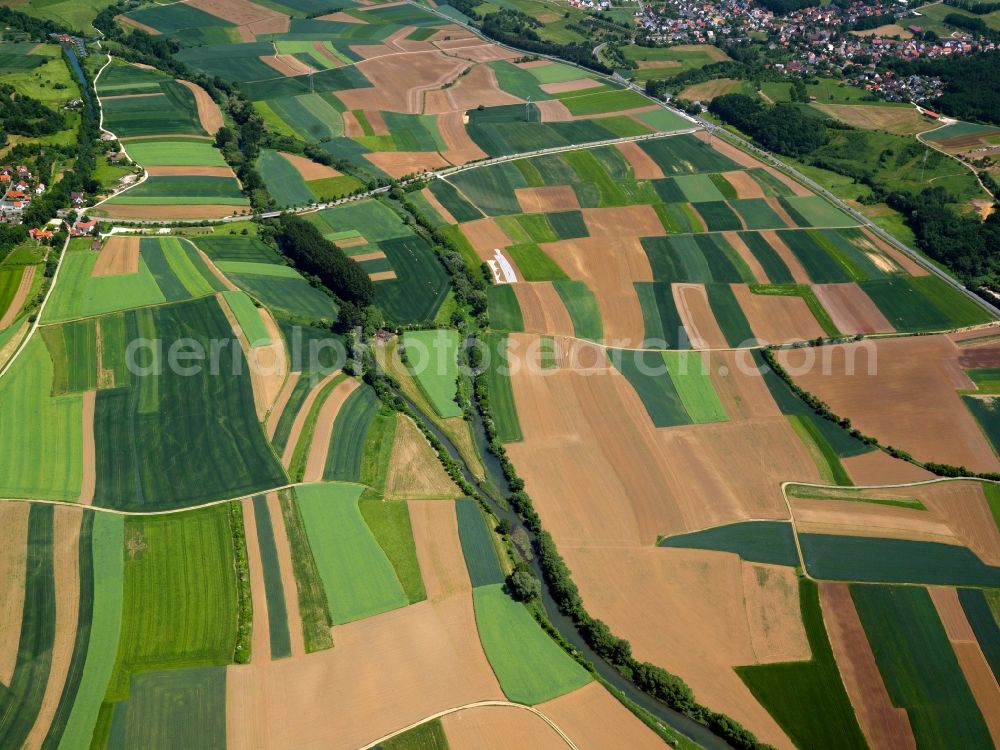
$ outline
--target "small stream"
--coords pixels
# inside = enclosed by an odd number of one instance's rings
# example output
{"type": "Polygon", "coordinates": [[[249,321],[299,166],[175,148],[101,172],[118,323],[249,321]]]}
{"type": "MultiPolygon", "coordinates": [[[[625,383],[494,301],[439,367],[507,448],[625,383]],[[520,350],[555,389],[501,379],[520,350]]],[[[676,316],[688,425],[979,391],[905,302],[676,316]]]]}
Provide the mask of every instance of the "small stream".
{"type": "MultiPolygon", "coordinates": [[[[731,746],[704,726],[673,710],[665,704],[641,691],[587,645],[572,619],[561,613],[550,593],[536,556],[529,564],[535,574],[543,584],[540,601],[550,622],[568,642],[592,663],[600,676],[657,719],[708,750],[731,750],[731,746]]],[[[488,501],[494,514],[509,523],[511,531],[520,526],[534,544],[535,536],[522,522],[519,516],[508,507],[505,499],[510,490],[499,461],[489,450],[481,415],[473,408],[474,417],[471,426],[475,443],[486,471],[487,481],[483,482],[475,477],[452,441],[403,392],[395,391],[445,447],[449,455],[460,464],[464,478],[479,490],[488,501]]]]}

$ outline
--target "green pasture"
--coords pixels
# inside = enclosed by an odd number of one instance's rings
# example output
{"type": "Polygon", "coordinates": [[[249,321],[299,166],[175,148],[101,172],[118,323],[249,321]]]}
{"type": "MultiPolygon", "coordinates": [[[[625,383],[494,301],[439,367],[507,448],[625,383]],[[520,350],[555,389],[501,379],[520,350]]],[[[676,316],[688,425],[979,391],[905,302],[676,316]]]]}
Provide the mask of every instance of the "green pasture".
{"type": "Polygon", "coordinates": [[[451,329],[435,329],[423,331],[410,331],[403,334],[402,344],[407,353],[410,372],[438,415],[443,418],[462,416],[462,410],[456,401],[458,370],[457,355],[460,342],[459,332],[451,329]]]}
{"type": "Polygon", "coordinates": [[[367,498],[359,501],[358,506],[362,516],[391,565],[410,604],[425,600],[427,596],[418,561],[409,512],[409,506],[403,502],[391,502],[375,498],[367,498]]]}
{"type": "Polygon", "coordinates": [[[491,285],[486,288],[490,326],[493,330],[502,331],[519,332],[524,330],[524,321],[516,295],[512,286],[508,285],[491,285]]]}
{"type": "Polygon", "coordinates": [[[648,106],[652,103],[644,95],[631,90],[584,89],[569,93],[574,95],[563,94],[558,97],[574,116],[583,116],[624,111],[648,106]],[[597,93],[587,93],[593,90],[597,93]]]}
{"type": "Polygon", "coordinates": [[[195,139],[144,139],[126,143],[127,151],[132,160],[146,167],[156,166],[227,166],[221,154],[210,141],[195,139]]]}
{"type": "Polygon", "coordinates": [[[574,335],[580,338],[598,342],[603,341],[603,323],[595,296],[583,281],[575,280],[557,280],[552,283],[568,312],[574,327],[574,335]]]}
{"type": "Polygon", "coordinates": [[[248,341],[252,347],[266,345],[273,343],[267,328],[264,323],[259,310],[245,293],[236,291],[226,291],[221,294],[229,306],[248,341]]]}
{"type": "Polygon", "coordinates": [[[523,439],[517,415],[509,369],[507,349],[507,335],[498,333],[488,333],[482,338],[485,344],[484,355],[484,372],[490,399],[490,410],[493,417],[498,439],[502,442],[517,442],[523,439]]]}
{"type": "Polygon", "coordinates": [[[527,282],[569,280],[568,277],[558,264],[534,243],[511,245],[507,250],[522,275],[522,280],[527,282]]]}
{"type": "Polygon", "coordinates": [[[462,499],[455,502],[459,535],[469,577],[473,587],[487,586],[504,582],[505,576],[498,560],[491,533],[487,526],[486,517],[474,500],[462,499]]]}

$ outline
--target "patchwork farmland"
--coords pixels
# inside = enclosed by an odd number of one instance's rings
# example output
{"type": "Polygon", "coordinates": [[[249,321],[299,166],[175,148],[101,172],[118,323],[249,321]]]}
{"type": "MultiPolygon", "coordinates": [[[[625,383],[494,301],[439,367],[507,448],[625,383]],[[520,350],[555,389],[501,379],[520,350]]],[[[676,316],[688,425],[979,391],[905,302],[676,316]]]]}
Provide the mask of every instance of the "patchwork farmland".
{"type": "MultiPolygon", "coordinates": [[[[1000,357],[994,312],[850,211],[685,116],[591,70],[495,44],[469,29],[450,5],[311,0],[190,0],[115,9],[117,27],[93,72],[104,133],[142,173],[133,185],[82,211],[97,222],[92,236],[25,242],[0,260],[0,635],[0,748],[12,747],[660,747],[693,748],[991,747],[1000,743],[1000,404],[1000,357]]],[[[715,47],[627,48],[641,77],[723,61],[715,47]]]]}

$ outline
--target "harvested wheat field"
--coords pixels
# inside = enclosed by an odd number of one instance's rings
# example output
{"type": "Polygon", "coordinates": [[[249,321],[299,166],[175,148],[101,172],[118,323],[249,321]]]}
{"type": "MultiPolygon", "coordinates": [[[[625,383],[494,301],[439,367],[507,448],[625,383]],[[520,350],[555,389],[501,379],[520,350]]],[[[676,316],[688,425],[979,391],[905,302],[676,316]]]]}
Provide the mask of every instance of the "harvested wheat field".
{"type": "Polygon", "coordinates": [[[907,451],[918,460],[966,466],[974,471],[1000,471],[1000,463],[975,419],[961,401],[955,389],[969,389],[974,386],[962,370],[958,360],[961,350],[944,335],[888,339],[824,347],[820,352],[809,349],[779,352],[779,362],[805,372],[793,375],[798,385],[827,402],[834,414],[849,418],[862,433],[877,437],[881,442],[907,451]],[[825,366],[802,367],[809,357],[814,357],[825,366]]]}
{"type": "Polygon", "coordinates": [[[576,119],[563,102],[558,99],[549,99],[540,101],[534,103],[539,112],[541,122],[567,122],[576,119]]]}
{"type": "Polygon", "coordinates": [[[601,82],[592,78],[582,78],[580,79],[541,84],[539,88],[549,94],[556,94],[593,88],[602,86],[601,82]]]}
{"type": "Polygon", "coordinates": [[[290,19],[287,15],[246,0],[186,0],[187,4],[220,18],[229,21],[237,26],[242,42],[255,42],[257,34],[282,33],[289,30],[290,19]]]}
{"type": "Polygon", "coordinates": [[[40,707],[34,724],[25,742],[25,747],[32,748],[42,747],[60,702],[73,656],[80,606],[80,556],[79,541],[83,512],[77,508],[59,506],[54,509],[53,525],[53,568],[55,587],[55,609],[54,638],[51,656],[51,664],[40,707]]]}
{"type": "Polygon", "coordinates": [[[570,278],[584,281],[595,296],[603,323],[604,340],[625,347],[637,347],[644,337],[645,325],[642,310],[634,286],[634,281],[653,281],[652,273],[646,253],[637,237],[623,237],[615,238],[598,236],[541,244],[541,249],[555,261],[570,278]]]}
{"type": "Polygon", "coordinates": [[[541,716],[524,707],[499,705],[495,706],[478,706],[448,714],[441,719],[449,747],[453,750],[519,750],[523,748],[536,748],[540,750],[565,750],[570,746],[541,716]]]}
{"type": "Polygon", "coordinates": [[[752,647],[757,664],[809,660],[812,655],[801,618],[799,599],[798,578],[794,569],[784,566],[744,563],[743,569],[744,595],[752,647]]]}
{"type": "Polygon", "coordinates": [[[591,237],[604,237],[614,239],[628,236],[637,238],[662,235],[663,227],[654,209],[648,204],[622,207],[590,208],[582,210],[583,217],[591,237]]]}
{"type": "Polygon", "coordinates": [[[515,192],[519,205],[524,213],[542,213],[563,211],[580,208],[576,194],[570,185],[558,185],[532,188],[516,188],[515,192]]]}
{"type": "Polygon", "coordinates": [[[291,55],[283,54],[268,55],[260,56],[260,60],[282,75],[288,77],[292,77],[309,73],[314,69],[291,55]]]}
{"type": "Polygon", "coordinates": [[[214,135],[225,124],[219,106],[204,89],[192,82],[178,79],[178,83],[189,89],[194,96],[201,126],[210,135],[214,135]]]}
{"type": "Polygon", "coordinates": [[[139,236],[112,236],[107,239],[101,249],[91,272],[91,276],[95,277],[135,273],[139,272],[140,240],[139,236]]]}
{"type": "Polygon", "coordinates": [[[464,61],[451,58],[437,51],[393,55],[364,60],[355,65],[372,83],[374,87],[341,91],[336,95],[350,109],[370,109],[405,112],[417,114],[423,111],[424,92],[438,88],[458,76],[467,65],[464,61]]]}
{"type": "Polygon", "coordinates": [[[251,657],[255,662],[270,660],[270,635],[268,611],[263,564],[257,532],[257,526],[252,498],[245,498],[241,501],[243,517],[252,607],[255,614],[252,620],[251,631],[251,657]]]}
{"type": "Polygon", "coordinates": [[[704,286],[699,284],[686,284],[674,283],[671,288],[678,313],[693,349],[723,349],[730,347],[714,316],[704,286]]]}
{"type": "Polygon", "coordinates": [[[438,128],[447,147],[441,154],[450,163],[458,165],[484,158],[488,155],[470,138],[463,122],[464,114],[460,111],[453,111],[440,114],[437,121],[438,128]]]}
{"type": "Polygon", "coordinates": [[[818,586],[824,621],[841,676],[863,733],[872,747],[912,750],[916,747],[906,710],[895,706],[886,689],[847,584],[823,582],[818,586]]]}
{"type": "Polygon", "coordinates": [[[561,543],[560,548],[592,616],[604,620],[613,632],[630,641],[636,659],[651,661],[686,680],[700,703],[725,712],[755,733],[760,740],[784,749],[793,747],[776,722],[758,702],[731,667],[756,663],[744,598],[744,584],[741,560],[734,554],[700,550],[657,548],[599,548],[561,543]]]}
{"type": "Polygon", "coordinates": [[[7,309],[0,318],[0,330],[4,330],[14,323],[21,309],[27,300],[31,290],[38,265],[32,265],[25,268],[18,285],[7,309]]]}
{"type": "Polygon", "coordinates": [[[91,505],[93,501],[96,487],[96,447],[94,425],[94,421],[96,402],[96,390],[86,390],[82,396],[82,441],[81,468],[82,474],[79,501],[82,505],[91,505]]]}
{"type": "Polygon", "coordinates": [[[494,218],[484,218],[461,224],[461,230],[481,259],[486,260],[494,258],[496,250],[505,248],[512,244],[510,239],[494,218]]]}
{"type": "Polygon", "coordinates": [[[410,519],[417,557],[427,596],[430,601],[438,601],[457,594],[466,594],[472,590],[460,542],[455,508],[453,502],[436,500],[410,500],[408,506],[410,519]]]}
{"type": "Polygon", "coordinates": [[[266,495],[267,510],[271,520],[284,596],[292,656],[301,656],[305,653],[303,629],[299,610],[297,584],[294,574],[293,559],[277,492],[271,492],[266,495]]]}
{"type": "Polygon", "coordinates": [[[762,377],[755,376],[756,366],[751,351],[745,350],[713,351],[708,354],[709,360],[708,370],[714,387],[726,413],[732,421],[744,420],[762,417],[776,417],[782,415],[762,377]]]}
{"type": "Polygon", "coordinates": [[[537,706],[544,714],[558,725],[580,750],[603,750],[610,747],[626,747],[636,750],[652,750],[663,747],[663,741],[597,682],[592,682],[571,692],[537,706]]]}
{"type": "Polygon", "coordinates": [[[364,128],[361,125],[356,116],[353,112],[348,110],[342,113],[342,117],[344,122],[344,135],[347,137],[361,137],[366,135],[364,128]]]}
{"type": "Polygon", "coordinates": [[[731,171],[722,173],[722,177],[734,187],[737,192],[738,199],[751,198],[764,198],[765,195],[761,186],[747,171],[731,171]]]}
{"type": "Polygon", "coordinates": [[[536,282],[534,283],[519,283],[512,285],[522,313],[525,332],[549,334],[573,337],[575,333],[572,320],[561,298],[551,282],[536,282]]]}
{"type": "Polygon", "coordinates": [[[321,164],[303,156],[286,152],[279,152],[283,158],[294,166],[305,181],[314,180],[342,176],[341,172],[327,165],[321,164]]]}
{"type": "Polygon", "coordinates": [[[162,204],[158,205],[124,204],[111,204],[103,203],[91,209],[87,212],[94,216],[98,215],[121,219],[148,219],[152,220],[193,219],[216,219],[235,214],[248,210],[248,206],[232,205],[200,204],[162,204]]]}
{"type": "Polygon", "coordinates": [[[395,178],[418,173],[435,170],[447,166],[445,158],[437,152],[415,152],[392,151],[388,152],[373,152],[365,154],[365,158],[377,167],[395,178]]]}
{"type": "Polygon", "coordinates": [[[521,103],[522,99],[500,89],[493,69],[483,64],[475,64],[470,72],[462,76],[450,88],[427,92],[424,112],[430,114],[452,112],[462,113],[467,110],[476,108],[480,105],[487,107],[521,103]]]}
{"type": "Polygon", "coordinates": [[[396,278],[396,274],[394,270],[387,270],[378,272],[370,273],[369,277],[371,281],[376,282],[386,280],[390,280],[396,278]]]}
{"type": "MultiPolygon", "coordinates": [[[[522,53],[481,40],[479,44],[467,39],[461,39],[459,45],[447,48],[450,55],[474,62],[489,62],[501,60],[510,60],[520,57],[522,53]]],[[[443,48],[441,43],[437,43],[436,47],[443,48]]]]}
{"type": "Polygon", "coordinates": [[[0,527],[3,531],[3,543],[0,547],[0,684],[9,685],[16,665],[23,612],[27,549],[28,517],[31,505],[27,502],[8,502],[0,503],[0,527]]]}
{"type": "MultiPolygon", "coordinates": [[[[882,106],[875,104],[840,104],[813,102],[810,106],[831,118],[839,120],[858,128],[882,130],[903,135],[911,135],[927,129],[927,120],[913,106],[882,106]]],[[[907,39],[911,34],[896,26],[897,33],[902,32],[907,39]]],[[[874,33],[878,29],[867,32],[874,33]]]]}
{"type": "Polygon", "coordinates": [[[359,382],[355,379],[350,377],[335,386],[320,408],[314,429],[312,439],[307,456],[303,477],[304,482],[309,483],[322,481],[327,458],[333,435],[334,422],[344,402],[359,387],[359,382]]]}
{"type": "Polygon", "coordinates": [[[877,333],[892,332],[896,330],[867,294],[856,283],[852,282],[839,284],[814,284],[812,288],[820,302],[829,314],[837,328],[844,333],[877,333]]]}
{"type": "Polygon", "coordinates": [[[634,142],[629,141],[620,143],[615,146],[626,158],[631,166],[636,179],[658,179],[664,176],[661,168],[653,159],[634,142]]]}
{"type": "Polygon", "coordinates": [[[863,486],[868,485],[891,484],[925,481],[934,478],[933,474],[904,460],[894,458],[880,450],[874,450],[866,453],[841,459],[842,464],[855,484],[863,486]]]}
{"type": "Polygon", "coordinates": [[[299,440],[310,410],[321,392],[326,385],[340,374],[339,370],[328,375],[314,385],[304,400],[293,422],[281,460],[284,467],[289,468],[296,445],[299,440]]]}
{"type": "Polygon", "coordinates": [[[752,294],[748,285],[742,284],[732,284],[733,292],[743,311],[756,338],[766,343],[779,343],[823,337],[825,333],[802,298],[794,296],[752,294]]]}
{"type": "Polygon", "coordinates": [[[425,601],[332,629],[335,647],[303,657],[227,668],[227,743],[230,748],[293,747],[356,748],[450,708],[482,700],[505,699],[480,644],[470,595],[458,594],[437,602],[425,601]],[[391,695],[392,711],[385,710],[391,695]]]}
{"type": "Polygon", "coordinates": [[[408,417],[400,415],[397,423],[391,459],[386,476],[385,497],[391,499],[453,498],[461,495],[460,491],[447,474],[430,444],[413,421],[408,417]]]}
{"type": "Polygon", "coordinates": [[[737,88],[740,82],[738,80],[729,78],[719,78],[710,80],[705,82],[689,86],[680,92],[679,97],[693,101],[701,101],[705,102],[732,91],[737,88]]]}

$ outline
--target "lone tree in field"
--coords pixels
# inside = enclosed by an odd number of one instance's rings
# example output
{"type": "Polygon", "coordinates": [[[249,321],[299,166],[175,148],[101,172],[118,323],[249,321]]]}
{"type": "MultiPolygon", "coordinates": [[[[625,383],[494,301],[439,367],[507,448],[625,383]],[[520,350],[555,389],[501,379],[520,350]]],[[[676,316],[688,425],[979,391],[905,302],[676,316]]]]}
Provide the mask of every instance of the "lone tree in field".
{"type": "Polygon", "coordinates": [[[507,588],[512,597],[519,601],[530,601],[535,599],[541,595],[541,583],[526,566],[520,563],[508,577],[506,582],[507,588]]]}

